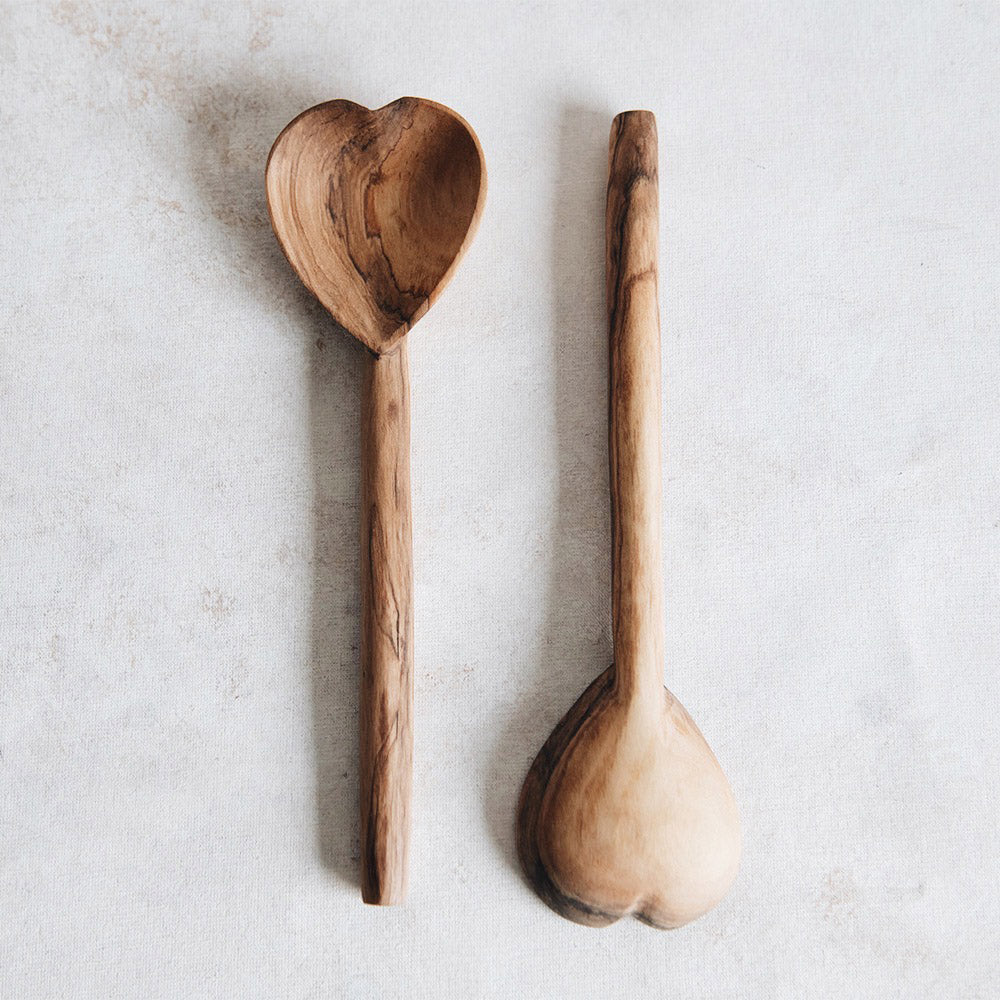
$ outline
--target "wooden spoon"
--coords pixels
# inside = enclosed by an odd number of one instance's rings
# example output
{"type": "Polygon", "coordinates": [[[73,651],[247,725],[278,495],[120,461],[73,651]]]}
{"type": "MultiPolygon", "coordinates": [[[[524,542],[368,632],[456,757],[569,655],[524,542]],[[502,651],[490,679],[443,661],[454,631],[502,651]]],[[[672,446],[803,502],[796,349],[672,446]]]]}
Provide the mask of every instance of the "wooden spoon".
{"type": "Polygon", "coordinates": [[[345,100],[327,102],[302,113],[280,133],[271,151],[266,170],[267,201],[273,228],[290,265],[337,322],[370,349],[362,396],[360,791],[363,900],[378,904],[401,903],[406,892],[412,774],[412,561],[409,450],[409,384],[405,334],[437,298],[473,237],[485,200],[486,172],[479,140],[465,121],[452,110],[430,101],[405,97],[374,111],[345,100]]]}
{"type": "Polygon", "coordinates": [[[615,663],[593,682],[556,728],[534,762],[522,789],[517,826],[518,853],[530,882],[555,910],[583,924],[606,925],[629,913],[656,927],[675,928],[705,913],[725,895],[738,869],[741,839],[736,806],[726,778],[694,721],[661,682],[664,646],[661,522],[660,436],[660,355],[657,280],[658,227],[657,136],[654,116],[648,111],[629,111],[615,117],[611,133],[607,203],[607,295],[610,335],[610,467],[613,550],[613,627],[615,663]]]}

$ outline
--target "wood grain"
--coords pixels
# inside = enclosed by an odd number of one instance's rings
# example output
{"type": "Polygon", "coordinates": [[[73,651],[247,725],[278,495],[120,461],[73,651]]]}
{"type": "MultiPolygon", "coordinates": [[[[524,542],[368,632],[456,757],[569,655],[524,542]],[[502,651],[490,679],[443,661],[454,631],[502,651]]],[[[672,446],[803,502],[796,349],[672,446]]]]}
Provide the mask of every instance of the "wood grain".
{"type": "Polygon", "coordinates": [[[363,899],[368,903],[391,904],[404,900],[407,880],[412,772],[413,603],[409,441],[409,383],[406,341],[391,354],[370,358],[362,392],[361,604],[362,608],[360,706],[361,870],[363,899]]]}
{"type": "Polygon", "coordinates": [[[664,600],[663,595],[660,395],[661,373],[658,289],[658,215],[657,132],[652,114],[637,112],[615,117],[611,133],[606,218],[606,296],[609,330],[609,451],[613,556],[612,565],[612,604],[616,689],[623,695],[653,697],[662,685],[664,600]]]}
{"type": "Polygon", "coordinates": [[[408,865],[412,761],[413,615],[409,443],[409,382],[404,335],[427,310],[447,282],[472,239],[483,208],[487,177],[478,139],[460,115],[434,102],[407,97],[374,111],[348,101],[328,101],[301,114],[282,131],[271,150],[266,171],[267,204],[278,242],[298,275],[338,323],[371,350],[362,400],[362,470],[360,772],[362,895],[367,903],[398,904],[405,897],[408,865]]]}
{"type": "Polygon", "coordinates": [[[610,378],[609,443],[613,543],[612,604],[615,663],[588,688],[555,729],[534,762],[522,789],[517,822],[518,853],[526,874],[544,900],[566,917],[589,925],[605,925],[628,914],[659,928],[677,927],[703,914],[722,898],[736,875],[740,851],[739,819],[729,785],[706,741],[685,709],[662,684],[664,642],[661,526],[659,314],[657,296],[658,212],[656,127],[652,113],[634,110],[615,117],[611,135],[606,224],[610,378]]]}
{"type": "Polygon", "coordinates": [[[437,103],[407,96],[374,111],[346,100],[328,101],[301,114],[282,131],[271,150],[266,171],[269,212],[280,245],[298,275],[339,324],[377,353],[390,353],[416,321],[423,316],[447,282],[475,233],[485,200],[486,177],[482,151],[474,132],[458,114],[437,103]]]}

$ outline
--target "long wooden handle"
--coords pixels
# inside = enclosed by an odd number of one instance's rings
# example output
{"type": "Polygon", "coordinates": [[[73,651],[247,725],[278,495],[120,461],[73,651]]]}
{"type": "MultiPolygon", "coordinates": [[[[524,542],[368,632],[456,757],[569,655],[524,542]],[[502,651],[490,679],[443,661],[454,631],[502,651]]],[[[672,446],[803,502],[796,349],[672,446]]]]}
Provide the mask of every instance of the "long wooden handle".
{"type": "Polygon", "coordinates": [[[362,402],[362,505],[361,598],[362,604],[360,720],[360,775],[362,894],[365,902],[387,906],[402,902],[406,894],[412,775],[412,694],[413,684],[412,543],[409,454],[410,436],[408,361],[405,340],[393,353],[371,358],[365,375],[362,402]]]}
{"type": "Polygon", "coordinates": [[[664,646],[661,512],[660,343],[657,279],[658,235],[657,131],[654,114],[647,111],[628,111],[614,118],[610,140],[606,224],[606,265],[609,336],[610,403],[609,442],[613,553],[613,620],[616,687],[625,698],[661,696],[664,646]]]}

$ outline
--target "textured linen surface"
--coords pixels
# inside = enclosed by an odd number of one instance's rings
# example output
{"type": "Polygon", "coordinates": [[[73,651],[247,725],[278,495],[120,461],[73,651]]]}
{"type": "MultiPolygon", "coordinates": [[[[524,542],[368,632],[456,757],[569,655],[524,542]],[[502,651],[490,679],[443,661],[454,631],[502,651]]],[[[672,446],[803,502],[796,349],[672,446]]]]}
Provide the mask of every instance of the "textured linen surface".
{"type": "Polygon", "coordinates": [[[1000,342],[998,332],[1000,7],[974,3],[352,3],[289,5],[269,3],[117,6],[5,4],[0,10],[0,993],[2,998],[996,997],[999,967],[998,856],[1000,665],[1000,342]],[[745,861],[733,893],[707,918],[669,935],[627,920],[600,932],[560,920],[523,883],[513,855],[513,809],[528,764],[564,711],[610,660],[603,211],[610,118],[632,106],[657,113],[661,148],[666,681],[698,721],[732,780],[745,824],[745,861]],[[408,93],[453,105],[479,132],[491,183],[481,230],[449,289],[412,334],[416,677],[415,811],[410,898],[397,910],[364,908],[357,889],[358,409],[363,356],[308,297],[278,251],[267,221],[261,174],[271,141],[299,110],[335,96],[377,106],[408,93]]]}

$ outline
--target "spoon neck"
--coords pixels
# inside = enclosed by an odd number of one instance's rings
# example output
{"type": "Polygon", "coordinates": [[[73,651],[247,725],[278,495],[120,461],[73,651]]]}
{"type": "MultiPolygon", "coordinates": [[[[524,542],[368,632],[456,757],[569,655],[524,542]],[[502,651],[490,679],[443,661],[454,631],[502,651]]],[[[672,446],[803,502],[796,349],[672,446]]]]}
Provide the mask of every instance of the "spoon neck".
{"type": "Polygon", "coordinates": [[[662,687],[664,632],[660,399],[661,368],[657,268],[658,246],[657,136],[654,116],[647,112],[628,112],[615,118],[610,143],[606,225],[610,395],[609,446],[613,556],[612,577],[616,682],[620,691],[635,692],[662,687]]]}
{"type": "Polygon", "coordinates": [[[633,497],[619,505],[618,511],[613,514],[613,541],[615,554],[612,575],[612,600],[615,683],[618,693],[630,697],[645,697],[662,689],[664,656],[664,602],[658,501],[649,505],[656,510],[638,524],[623,513],[629,510],[635,512],[642,502],[633,497]]]}

